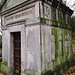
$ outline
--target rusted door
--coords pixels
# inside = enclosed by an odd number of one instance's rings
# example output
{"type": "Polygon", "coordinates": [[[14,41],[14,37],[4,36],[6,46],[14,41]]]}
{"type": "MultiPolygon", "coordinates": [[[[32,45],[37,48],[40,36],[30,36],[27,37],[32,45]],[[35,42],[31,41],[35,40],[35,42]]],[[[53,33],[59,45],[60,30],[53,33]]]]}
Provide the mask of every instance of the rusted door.
{"type": "Polygon", "coordinates": [[[15,75],[21,75],[21,33],[19,32],[15,32],[14,35],[14,71],[15,75]]]}

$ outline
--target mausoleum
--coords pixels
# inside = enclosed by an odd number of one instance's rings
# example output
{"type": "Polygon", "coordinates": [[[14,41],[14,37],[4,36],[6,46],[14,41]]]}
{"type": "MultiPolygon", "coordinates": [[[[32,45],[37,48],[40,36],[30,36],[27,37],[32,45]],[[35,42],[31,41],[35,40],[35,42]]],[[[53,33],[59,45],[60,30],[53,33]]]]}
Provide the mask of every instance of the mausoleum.
{"type": "Polygon", "coordinates": [[[74,12],[68,7],[60,1],[56,0],[5,0],[4,6],[3,4],[0,12],[1,16],[2,30],[2,62],[3,62],[1,67],[1,71],[2,71],[8,74],[15,73],[15,75],[42,75],[47,72],[50,71],[51,71],[51,74],[54,70],[54,75],[60,75],[60,73],[63,73],[65,69],[71,65],[70,59],[72,58],[72,27],[70,23],[72,13],[74,12]],[[60,66],[63,67],[60,69],[60,66]],[[67,63],[68,60],[68,65],[67,63]],[[59,70],[55,70],[58,69],[59,69],[59,70]],[[60,72],[55,72],[58,71],[60,72]],[[58,67],[59,65],[59,68],[58,67]]]}

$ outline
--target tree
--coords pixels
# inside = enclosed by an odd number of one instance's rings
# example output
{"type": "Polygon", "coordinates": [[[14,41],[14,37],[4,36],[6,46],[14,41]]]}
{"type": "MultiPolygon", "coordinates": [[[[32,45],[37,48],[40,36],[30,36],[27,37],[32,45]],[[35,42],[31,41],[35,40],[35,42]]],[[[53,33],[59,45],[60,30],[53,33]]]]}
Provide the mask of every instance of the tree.
{"type": "Polygon", "coordinates": [[[75,0],[63,0],[63,2],[66,2],[64,3],[74,11],[73,16],[75,16],[75,0]]]}
{"type": "Polygon", "coordinates": [[[74,30],[75,28],[75,17],[72,17],[71,20],[71,24],[74,30]]]}

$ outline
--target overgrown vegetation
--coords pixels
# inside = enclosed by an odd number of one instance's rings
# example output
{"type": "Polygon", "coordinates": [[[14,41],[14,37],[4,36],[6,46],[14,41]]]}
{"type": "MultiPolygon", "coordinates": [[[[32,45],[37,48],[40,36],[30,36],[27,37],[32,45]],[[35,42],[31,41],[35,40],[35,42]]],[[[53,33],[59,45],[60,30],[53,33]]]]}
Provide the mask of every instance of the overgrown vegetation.
{"type": "Polygon", "coordinates": [[[55,75],[53,74],[59,75],[63,75],[64,72],[65,74],[67,70],[71,67],[75,65],[75,63],[73,59],[71,58],[70,60],[66,60],[66,61],[60,64],[55,66],[53,69],[54,70],[49,70],[42,74],[43,75],[55,75]]]}
{"type": "Polygon", "coordinates": [[[73,29],[75,29],[75,17],[72,17],[71,19],[71,23],[70,23],[73,29]]]}

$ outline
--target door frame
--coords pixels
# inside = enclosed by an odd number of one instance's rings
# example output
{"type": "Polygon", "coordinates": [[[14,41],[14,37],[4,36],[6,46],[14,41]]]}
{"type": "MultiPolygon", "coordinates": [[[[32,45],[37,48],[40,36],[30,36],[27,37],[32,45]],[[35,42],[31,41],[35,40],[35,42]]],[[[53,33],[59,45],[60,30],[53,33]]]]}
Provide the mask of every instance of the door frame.
{"type": "Polygon", "coordinates": [[[26,63],[27,57],[26,44],[26,34],[25,29],[26,31],[25,23],[20,25],[10,27],[8,28],[9,30],[9,38],[10,36],[9,43],[10,46],[9,47],[9,51],[8,58],[9,56],[8,63],[8,67],[10,67],[10,73],[13,73],[14,69],[14,63],[13,50],[14,52],[13,47],[13,33],[16,32],[20,32],[21,34],[21,74],[23,74],[26,69],[26,63]]]}
{"type": "MultiPolygon", "coordinates": [[[[10,71],[13,72],[14,72],[14,33],[17,33],[15,32],[11,32],[10,35],[10,48],[11,48],[10,52],[11,50],[10,55],[10,62],[11,60],[10,65],[11,63],[10,71]]],[[[16,31],[19,32],[20,32],[20,38],[21,36],[21,31],[16,31]]],[[[22,48],[21,47],[21,49],[22,49],[22,48]]]]}

